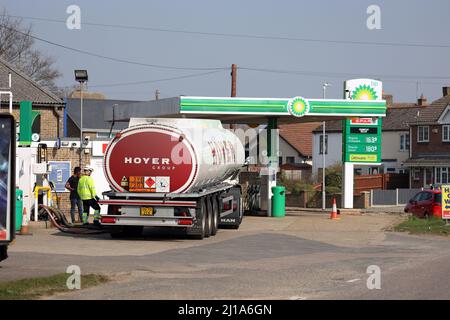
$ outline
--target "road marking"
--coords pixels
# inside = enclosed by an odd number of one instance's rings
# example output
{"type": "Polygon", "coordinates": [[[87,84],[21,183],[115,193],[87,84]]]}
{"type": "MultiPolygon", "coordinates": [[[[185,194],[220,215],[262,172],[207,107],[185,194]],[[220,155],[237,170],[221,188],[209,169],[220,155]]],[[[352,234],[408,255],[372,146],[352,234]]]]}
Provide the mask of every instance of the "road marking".
{"type": "Polygon", "coordinates": [[[355,279],[353,279],[346,281],[349,283],[351,283],[362,280],[358,278],[355,279]]]}

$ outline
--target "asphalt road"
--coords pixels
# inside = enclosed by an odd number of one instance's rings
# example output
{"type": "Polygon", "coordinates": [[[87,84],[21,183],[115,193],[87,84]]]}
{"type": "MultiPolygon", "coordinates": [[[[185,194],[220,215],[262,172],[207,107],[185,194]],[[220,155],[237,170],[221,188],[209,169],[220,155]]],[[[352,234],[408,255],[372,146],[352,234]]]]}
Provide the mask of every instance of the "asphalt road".
{"type": "Polygon", "coordinates": [[[109,283],[96,287],[71,292],[47,298],[58,299],[450,299],[450,280],[448,273],[450,262],[450,239],[442,237],[423,237],[385,231],[399,220],[399,216],[378,214],[359,216],[343,216],[340,221],[330,221],[325,215],[301,213],[281,219],[257,217],[246,217],[240,230],[220,230],[217,236],[203,240],[187,240],[160,230],[149,230],[143,238],[122,240],[110,239],[108,235],[78,236],[63,234],[55,230],[36,229],[33,236],[21,236],[10,249],[10,258],[0,265],[0,281],[65,272],[68,265],[79,265],[83,273],[104,273],[112,279],[109,283]],[[379,266],[381,273],[381,289],[368,290],[366,283],[369,276],[366,272],[369,265],[379,266]]]}

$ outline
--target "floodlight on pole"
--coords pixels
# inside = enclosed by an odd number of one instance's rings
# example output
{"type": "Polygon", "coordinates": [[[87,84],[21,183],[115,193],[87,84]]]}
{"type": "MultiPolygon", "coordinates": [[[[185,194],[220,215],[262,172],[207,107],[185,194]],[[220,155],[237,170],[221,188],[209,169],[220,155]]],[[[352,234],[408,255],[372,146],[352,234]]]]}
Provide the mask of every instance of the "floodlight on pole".
{"type": "Polygon", "coordinates": [[[88,74],[87,70],[74,70],[75,78],[76,81],[79,82],[80,86],[80,150],[79,165],[81,168],[82,164],[83,141],[83,84],[88,81],[88,74]]]}

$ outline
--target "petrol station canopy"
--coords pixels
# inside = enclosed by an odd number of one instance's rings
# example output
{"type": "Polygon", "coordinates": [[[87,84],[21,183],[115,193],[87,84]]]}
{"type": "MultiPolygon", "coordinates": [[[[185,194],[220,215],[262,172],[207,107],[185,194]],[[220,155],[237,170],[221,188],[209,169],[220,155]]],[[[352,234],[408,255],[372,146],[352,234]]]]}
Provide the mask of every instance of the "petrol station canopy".
{"type": "Polygon", "coordinates": [[[116,106],[106,110],[104,116],[106,121],[129,121],[132,117],[143,118],[161,117],[168,118],[188,118],[219,119],[224,123],[234,123],[259,124],[266,123],[268,118],[277,118],[277,124],[320,121],[342,119],[353,117],[384,117],[386,113],[386,102],[382,100],[355,100],[333,99],[307,99],[302,97],[282,98],[201,97],[192,96],[181,96],[145,102],[139,102],[116,106]]]}

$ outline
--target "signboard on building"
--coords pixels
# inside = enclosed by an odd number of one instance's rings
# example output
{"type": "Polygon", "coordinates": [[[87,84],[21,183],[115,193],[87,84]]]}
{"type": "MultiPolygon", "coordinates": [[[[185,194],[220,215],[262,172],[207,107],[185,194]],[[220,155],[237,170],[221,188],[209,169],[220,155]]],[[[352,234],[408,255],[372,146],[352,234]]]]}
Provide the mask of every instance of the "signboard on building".
{"type": "Polygon", "coordinates": [[[442,198],[442,219],[450,219],[450,185],[443,185],[441,186],[442,198]]]}
{"type": "Polygon", "coordinates": [[[71,175],[71,165],[70,161],[48,161],[49,169],[48,180],[53,183],[57,192],[70,192],[64,187],[67,181],[71,175]]]}
{"type": "MultiPolygon", "coordinates": [[[[362,118],[352,118],[344,120],[343,137],[343,162],[360,163],[377,164],[381,163],[382,122],[381,118],[367,117],[362,118]]],[[[370,79],[353,79],[345,82],[344,87],[344,95],[346,99],[357,100],[382,100],[382,82],[370,79]]]]}

